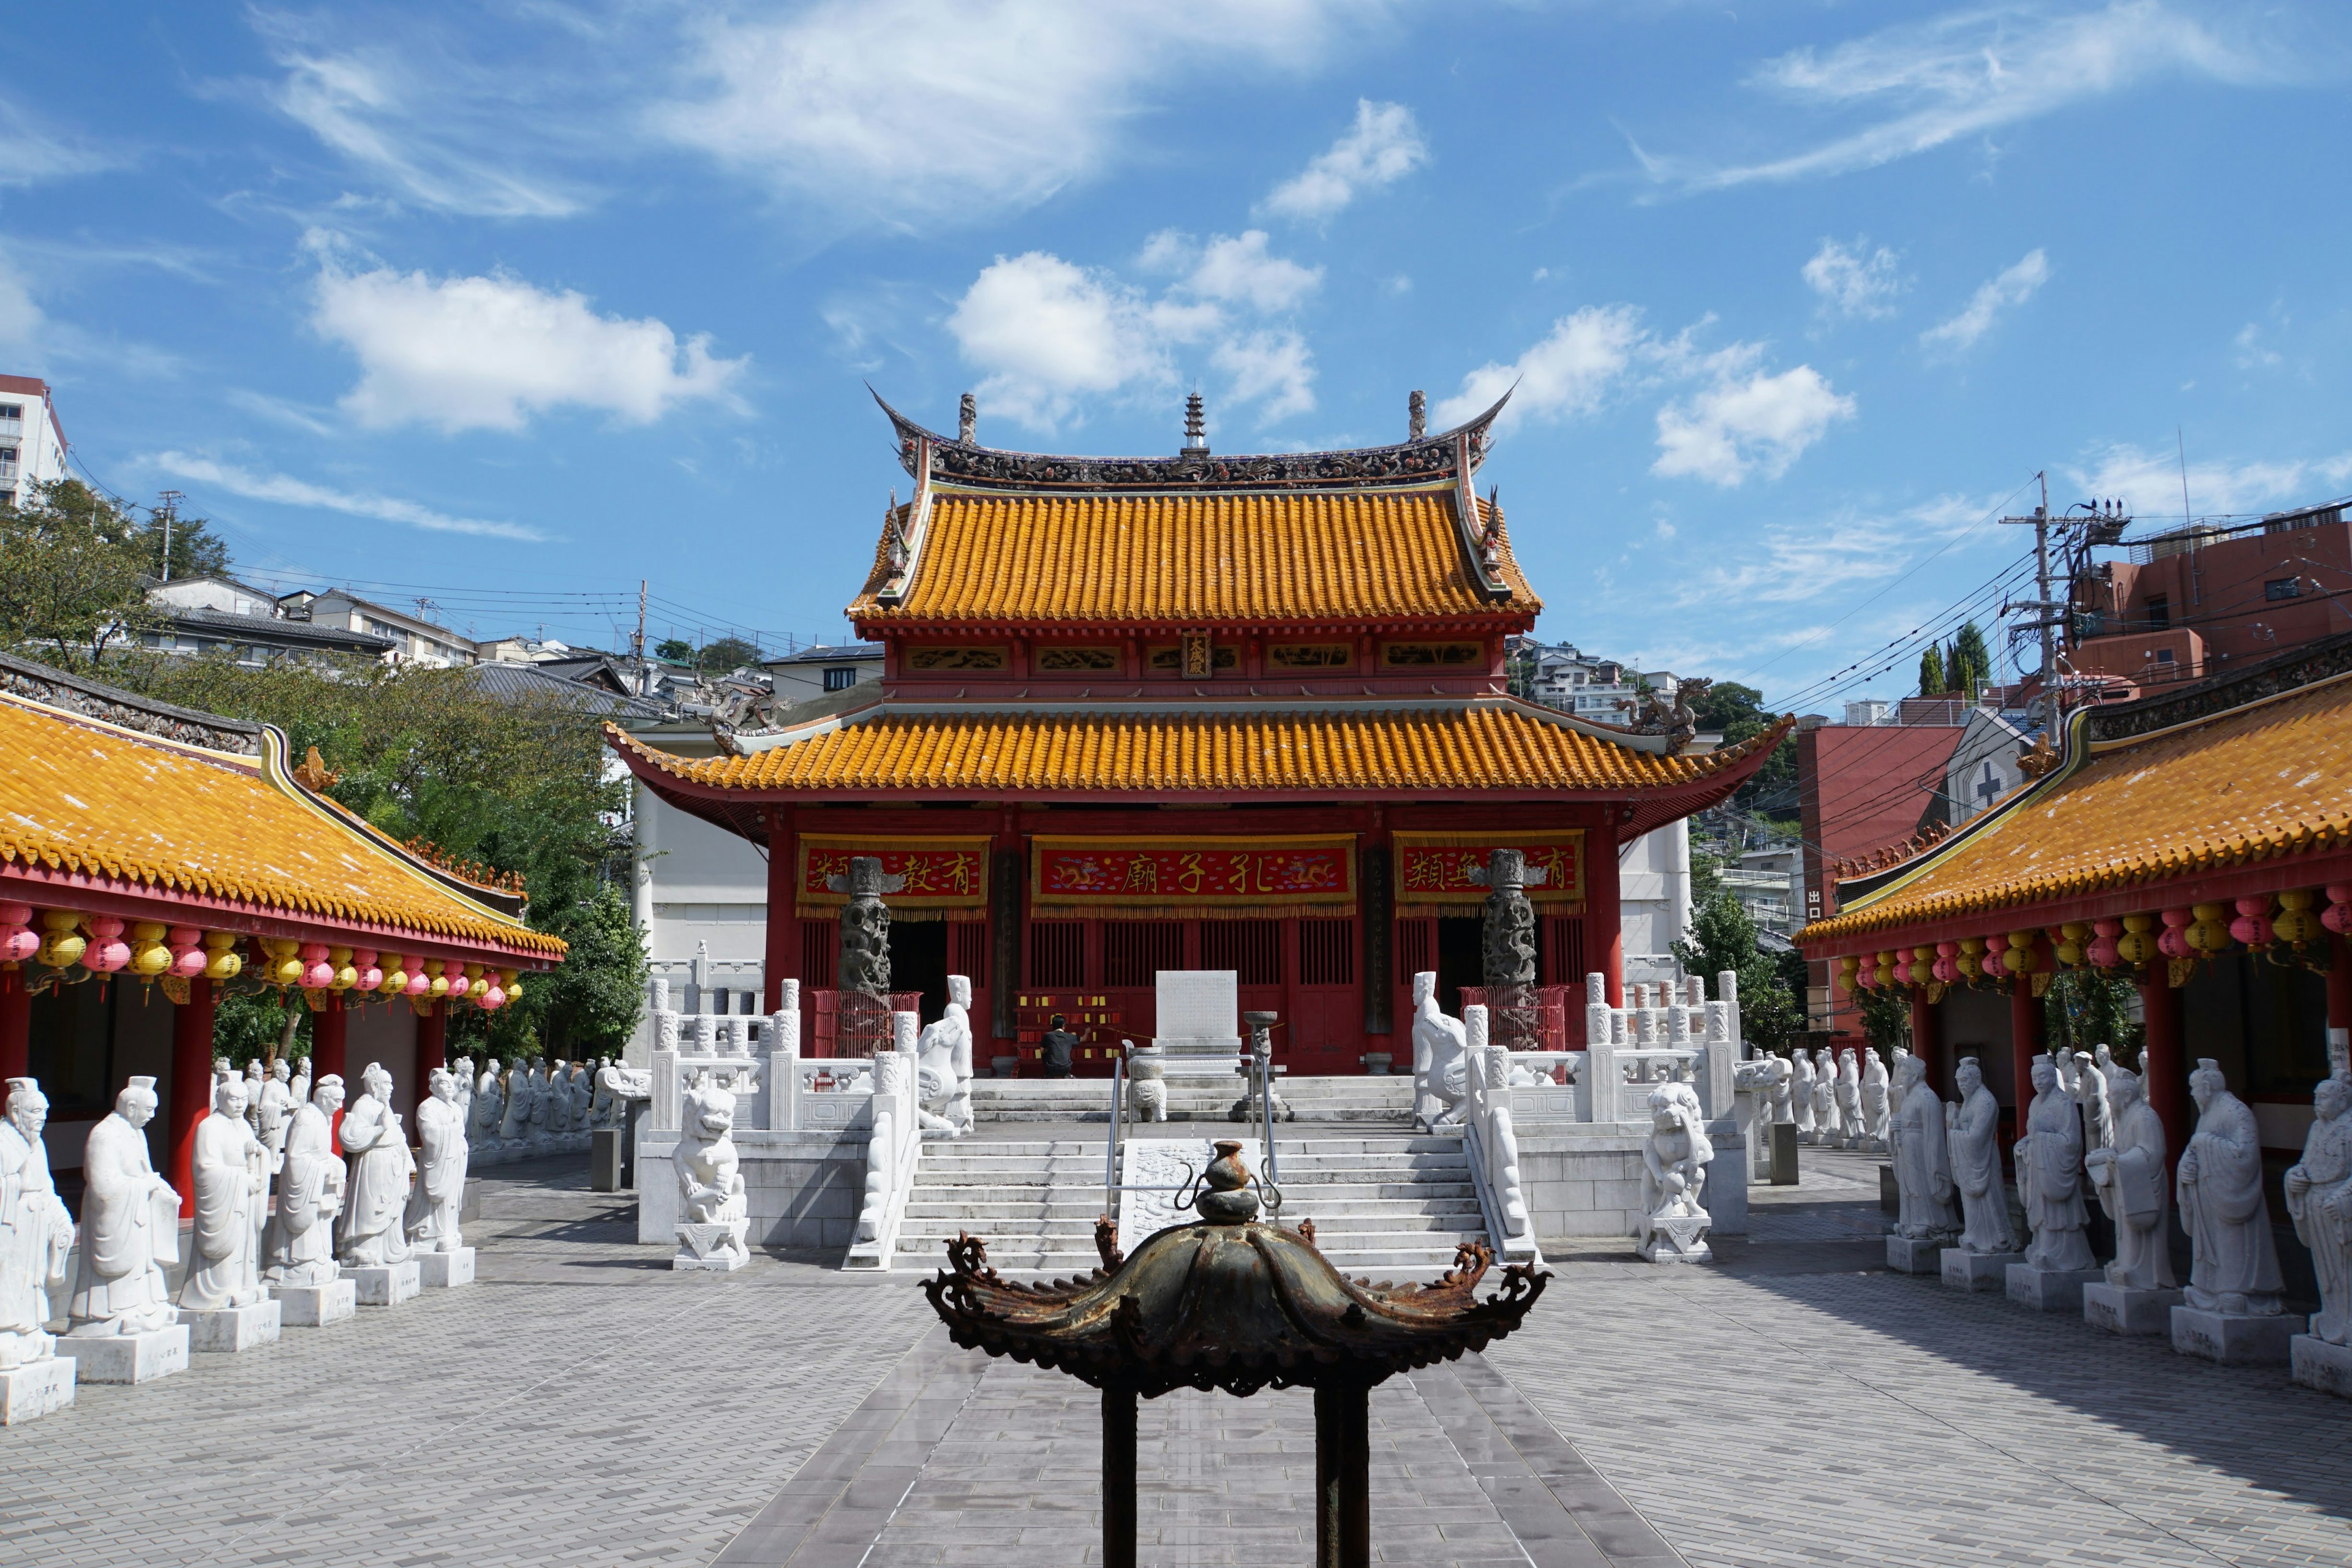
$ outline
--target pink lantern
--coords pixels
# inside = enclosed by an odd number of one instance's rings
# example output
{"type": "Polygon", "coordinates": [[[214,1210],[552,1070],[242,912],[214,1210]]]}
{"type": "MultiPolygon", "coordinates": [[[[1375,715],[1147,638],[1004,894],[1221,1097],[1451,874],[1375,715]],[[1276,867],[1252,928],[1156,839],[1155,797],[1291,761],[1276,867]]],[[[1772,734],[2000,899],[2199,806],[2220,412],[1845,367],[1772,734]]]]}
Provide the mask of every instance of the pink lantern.
{"type": "Polygon", "coordinates": [[[2186,929],[2195,921],[2193,910],[2186,909],[2168,909],[2161,911],[2161,918],[2165,927],[2158,941],[2158,952],[2168,958],[2179,959],[2194,956],[2194,950],[2186,939],[2186,929]]]}
{"type": "Polygon", "coordinates": [[[203,932],[196,927],[173,927],[169,930],[166,940],[173,956],[168,973],[183,978],[191,978],[204,974],[211,957],[203,945],[203,932]]]}
{"type": "Polygon", "coordinates": [[[299,946],[297,955],[302,965],[300,984],[306,989],[322,989],[331,986],[335,977],[335,967],[329,962],[330,951],[324,944],[304,943],[299,946]]]}
{"type": "Polygon", "coordinates": [[[106,973],[121,970],[130,962],[131,949],[120,939],[125,923],[110,917],[92,917],[87,921],[92,939],[83,952],[81,961],[85,967],[95,973],[106,973]]]}
{"type": "Polygon", "coordinates": [[[2125,928],[2120,919],[2100,919],[2094,921],[2095,939],[2088,949],[2089,962],[2095,966],[2105,969],[2119,966],[2123,963],[2117,944],[2125,928]]]}
{"type": "Polygon", "coordinates": [[[2238,918],[2231,922],[2230,934],[2233,940],[2253,949],[2266,947],[2272,941],[2272,924],[2268,917],[2271,900],[2266,894],[2237,899],[2234,903],[2238,918]]]}
{"type": "Polygon", "coordinates": [[[1957,955],[1959,950],[1958,942],[1939,942],[1937,945],[1937,957],[1933,962],[1931,972],[1936,980],[1949,984],[1958,978],[1957,955]]]}
{"type": "Polygon", "coordinates": [[[352,955],[352,963],[357,971],[357,976],[352,988],[364,993],[375,991],[383,982],[383,972],[377,963],[377,954],[374,950],[354,949],[352,955]]]}
{"type": "Polygon", "coordinates": [[[432,978],[423,963],[419,963],[410,974],[404,994],[413,999],[430,994],[432,978]]]}
{"type": "Polygon", "coordinates": [[[37,952],[41,940],[38,932],[29,929],[35,912],[31,906],[15,902],[0,902],[0,962],[19,963],[29,961],[37,952]]]}
{"type": "Polygon", "coordinates": [[[465,973],[465,964],[461,962],[453,960],[446,963],[443,967],[443,975],[446,983],[446,995],[452,999],[461,999],[467,995],[470,988],[465,973]]]}
{"type": "Polygon", "coordinates": [[[494,979],[486,982],[488,988],[478,999],[478,1005],[483,1011],[496,1011],[506,1003],[506,994],[494,979]]]}
{"type": "Polygon", "coordinates": [[[2352,884],[2329,885],[2326,889],[2329,906],[2319,917],[2325,928],[2339,935],[2352,934],[2352,884]]]}

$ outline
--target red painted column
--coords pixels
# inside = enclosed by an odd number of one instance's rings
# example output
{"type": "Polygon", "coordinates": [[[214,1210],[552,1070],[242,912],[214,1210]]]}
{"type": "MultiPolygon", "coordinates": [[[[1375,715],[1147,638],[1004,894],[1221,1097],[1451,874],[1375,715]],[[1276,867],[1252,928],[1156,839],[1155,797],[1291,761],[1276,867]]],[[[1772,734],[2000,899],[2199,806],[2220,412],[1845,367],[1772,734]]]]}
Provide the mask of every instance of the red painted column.
{"type": "MultiPolygon", "coordinates": [[[[449,1004],[446,998],[431,1001],[419,1017],[417,1024],[415,1076],[421,1085],[432,1068],[446,1066],[446,1021],[449,1004]]],[[[340,998],[336,1004],[340,1018],[340,998]]]]}
{"type": "MultiPolygon", "coordinates": [[[[1948,1099],[1951,1094],[1951,1064],[1946,1060],[1939,1017],[1935,1006],[1927,1000],[1924,987],[1914,987],[1909,994],[1913,1053],[1923,1059],[1926,1083],[1940,1096],[1948,1099]]],[[[1874,962],[1874,955],[1865,955],[1865,962],[1874,962]]]]}
{"type": "MultiPolygon", "coordinates": [[[[2015,975],[2010,1001],[2016,1123],[2020,1136],[2023,1133],[2026,1112],[2032,1100],[2032,1058],[2043,1051],[2045,1040],[2044,1011],[2041,1000],[2032,994],[2032,971],[2015,975]]],[[[2040,943],[2032,951],[2037,971],[2046,960],[2040,943]]]]}
{"type": "Polygon", "coordinates": [[[0,1079],[29,1074],[29,1029],[30,994],[21,966],[0,970],[0,1079]]]}
{"type": "Polygon", "coordinates": [[[1608,1002],[1612,1008],[1624,1006],[1622,922],[1618,851],[1613,823],[1604,822],[1587,830],[1585,922],[1586,972],[1597,970],[1604,974],[1608,1002]]]}
{"type": "Polygon", "coordinates": [[[783,980],[798,977],[799,935],[795,886],[797,872],[796,837],[789,815],[780,812],[771,817],[768,847],[767,915],[764,943],[763,1008],[772,1015],[781,1007],[783,980]]]}
{"type": "Polygon", "coordinates": [[[193,1216],[194,1197],[192,1172],[193,1147],[198,1124],[210,1110],[213,1073],[215,999],[213,982],[201,975],[189,979],[189,1004],[173,1008],[172,1064],[166,1124],[170,1131],[170,1182],[182,1196],[182,1218],[193,1216]]]}
{"type": "Polygon", "coordinates": [[[2143,1006],[2146,1042],[2141,1066],[2148,1100],[2166,1130],[2169,1163],[2175,1165],[2193,1130],[2182,1025],[2180,994],[2169,984],[2167,963],[2158,959],[2137,983],[2143,1006]]]}
{"type": "MultiPolygon", "coordinates": [[[[329,1075],[346,1077],[345,1062],[348,1020],[340,995],[331,995],[327,1009],[311,1015],[312,1037],[311,1066],[314,1083],[329,1075]]],[[[289,1005],[303,1005],[300,997],[289,994],[289,1005]]],[[[347,1084],[347,1098],[356,1098],[356,1090],[347,1084]]]]}

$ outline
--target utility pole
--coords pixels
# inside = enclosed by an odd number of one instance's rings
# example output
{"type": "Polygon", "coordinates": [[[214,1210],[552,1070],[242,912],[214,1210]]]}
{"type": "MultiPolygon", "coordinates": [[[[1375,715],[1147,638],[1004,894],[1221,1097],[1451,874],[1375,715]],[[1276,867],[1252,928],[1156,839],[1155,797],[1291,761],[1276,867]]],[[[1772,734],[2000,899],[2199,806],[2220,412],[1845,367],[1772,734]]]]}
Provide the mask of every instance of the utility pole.
{"type": "Polygon", "coordinates": [[[163,542],[161,574],[161,581],[168,584],[171,578],[171,547],[173,525],[175,520],[176,505],[184,494],[173,489],[159,491],[160,505],[155,510],[163,524],[163,542]]]}
{"type": "Polygon", "coordinates": [[[635,695],[644,697],[646,687],[645,658],[645,625],[647,594],[647,580],[641,579],[637,623],[632,642],[635,668],[635,695]]]}
{"type": "Polygon", "coordinates": [[[2039,628],[2042,657],[2042,694],[2038,701],[2044,728],[2053,733],[2062,710],[2061,695],[2064,687],[2058,666],[2057,638],[2060,628],[2069,626],[2078,574],[2087,569],[2089,547],[2116,545],[2131,520],[2126,507],[2111,501],[2076,503],[2063,518],[2053,519],[2050,512],[2046,472],[2036,474],[2042,501],[2032,515],[2001,517],[2002,524],[2035,527],[2036,596],[2032,602],[2005,602],[2002,613],[2032,609],[2035,618],[2021,625],[2039,628]],[[2050,537],[2053,522],[2069,530],[2067,600],[2056,600],[2053,595],[2050,537]]]}

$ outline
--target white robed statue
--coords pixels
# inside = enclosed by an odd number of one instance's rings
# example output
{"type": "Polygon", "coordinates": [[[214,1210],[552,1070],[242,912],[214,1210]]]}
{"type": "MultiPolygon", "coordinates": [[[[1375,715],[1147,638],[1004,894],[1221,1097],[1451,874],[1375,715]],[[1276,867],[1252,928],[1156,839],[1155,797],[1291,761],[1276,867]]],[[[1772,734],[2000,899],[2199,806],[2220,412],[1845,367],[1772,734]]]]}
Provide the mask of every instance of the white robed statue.
{"type": "Polygon", "coordinates": [[[275,1208],[265,1240],[266,1277],[274,1284],[310,1287],[332,1283],[341,1274],[333,1255],[333,1222],[342,1210],[346,1172],[330,1133],[333,1114],[344,1105],[344,1086],[339,1074],[320,1078],[309,1101],[296,1108],[288,1121],[275,1208]]]}
{"type": "Polygon", "coordinates": [[[2000,1254],[2017,1251],[2011,1226],[1999,1152],[1999,1101],[1985,1086],[1977,1058],[1962,1058],[1954,1077],[1962,1100],[1945,1108],[1948,1147],[1954,1182],[1959,1192],[1964,1223],[1958,1245],[1970,1254],[2000,1254]]]}
{"type": "Polygon", "coordinates": [[[2085,1233],[2087,1212],[2083,1192],[2084,1155],[2082,1114],[2073,1096],[2061,1087],[2053,1058],[2042,1053],[2032,1058],[2031,1079],[2035,1094],[2026,1112],[2025,1131],[2014,1149],[2014,1165],[2031,1237],[2026,1260],[2031,1267],[2050,1271],[2084,1271],[2097,1267],[2085,1233]]]}
{"type": "Polygon", "coordinates": [[[270,1156],[247,1121],[249,1080],[232,1078],[215,1081],[212,1110],[196,1127],[191,1163],[194,1213],[188,1267],[177,1303],[194,1310],[217,1310],[249,1306],[266,1299],[259,1270],[263,1226],[267,1219],[270,1156]]]}
{"type": "Polygon", "coordinates": [[[456,1103],[457,1077],[447,1069],[435,1068],[430,1076],[430,1097],[418,1106],[415,1116],[422,1153],[422,1170],[409,1200],[406,1215],[407,1240],[418,1251],[456,1252],[464,1247],[459,1222],[468,1157],[464,1115],[456,1103]]]}
{"type": "Polygon", "coordinates": [[[2105,1085],[2109,1131],[2107,1144],[2089,1150],[2084,1156],[2086,1173],[2102,1206],[2115,1226],[2116,1257],[2105,1268],[2106,1283],[2121,1289],[2167,1291],[2176,1288],[2166,1225],[2169,1203],[2167,1166],[2168,1142],[2161,1119],[2147,1100],[2144,1078],[2112,1063],[2096,1071],[2105,1085]]]}
{"type": "Polygon", "coordinates": [[[2284,1174],[2284,1195],[2297,1233],[2312,1253],[2322,1310],[2310,1318],[2309,1331],[2314,1338],[2336,1345],[2352,1344],[2352,1078],[2337,1073],[2320,1082],[2315,1094],[2315,1121],[2308,1133],[2302,1159],[2284,1174]]]}
{"type": "Polygon", "coordinates": [[[400,1116],[390,1110],[391,1077],[379,1064],[370,1063],[362,1073],[363,1093],[347,1109],[340,1128],[341,1144],[350,1160],[351,1173],[337,1254],[342,1263],[351,1267],[377,1267],[404,1262],[410,1254],[401,1226],[416,1170],[400,1116]]]}
{"type": "Polygon", "coordinates": [[[0,1122],[0,1371],[47,1359],[54,1348],[46,1326],[52,1314],[50,1291],[62,1286],[75,1233],[72,1218],[55,1191],[42,1139],[49,1105],[33,1078],[8,1079],[6,1120],[0,1122]]]}
{"type": "Polygon", "coordinates": [[[2191,1309],[2227,1315],[2271,1316],[2280,1312],[2283,1284],[2264,1196],[2260,1137],[2252,1111],[2230,1090],[2216,1060],[2202,1058],[2189,1078],[2192,1097],[2200,1111],[2199,1124],[2177,1167],[2176,1187],[2183,1225],[2191,1238],[2194,1260],[2185,1299],[2191,1309]]]}
{"type": "Polygon", "coordinates": [[[282,1159],[288,1121],[300,1102],[292,1088],[289,1063],[282,1057],[276,1059],[260,1086],[250,1113],[257,1137],[270,1152],[273,1172],[282,1159]]]}
{"type": "Polygon", "coordinates": [[[1801,1047],[1792,1052],[1791,1109],[1799,1142],[1804,1144],[1816,1143],[1817,1136],[1813,1102],[1815,1070],[1810,1054],[1801,1047]]]}
{"type": "Polygon", "coordinates": [[[152,1077],[134,1076],[118,1096],[115,1110],[94,1125],[86,1145],[79,1260],[69,1310],[69,1337],[83,1338],[146,1333],[173,1326],[178,1316],[168,1297],[163,1264],[177,1262],[180,1195],[152,1167],[142,1130],[159,1107],[152,1077]]]}
{"type": "Polygon", "coordinates": [[[501,1137],[501,1130],[506,1112],[506,1102],[501,1062],[495,1058],[488,1059],[475,1084],[468,1136],[469,1146],[496,1143],[501,1137]]]}
{"type": "Polygon", "coordinates": [[[1908,1240],[1948,1240],[1959,1229],[1953,1205],[1955,1187],[1947,1148],[1947,1129],[1943,1104],[1925,1084],[1925,1062],[1906,1053],[1898,1061],[1902,1091],[1901,1109],[1889,1120],[1887,1140],[1900,1199],[1896,1233],[1908,1240]]]}

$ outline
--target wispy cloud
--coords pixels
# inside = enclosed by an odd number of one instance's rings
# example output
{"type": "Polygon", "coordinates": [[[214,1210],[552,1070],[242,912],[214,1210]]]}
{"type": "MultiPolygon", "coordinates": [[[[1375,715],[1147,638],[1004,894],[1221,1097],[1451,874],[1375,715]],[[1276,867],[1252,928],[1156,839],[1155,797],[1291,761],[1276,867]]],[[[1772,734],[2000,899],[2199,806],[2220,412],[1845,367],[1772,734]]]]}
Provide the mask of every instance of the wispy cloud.
{"type": "MultiPolygon", "coordinates": [[[[2196,459],[2187,468],[2188,506],[2196,517],[2252,514],[2336,499],[2352,484],[2352,449],[2331,456],[2302,458],[2196,459]]],[[[2148,449],[2127,442],[2097,446],[2063,471],[2085,497],[2121,499],[2142,520],[2165,521],[2181,519],[2183,480],[2178,449],[2148,449]]]]}
{"type": "Polygon", "coordinates": [[[57,132],[9,95],[0,93],[0,142],[7,151],[0,160],[0,185],[28,185],[100,171],[116,165],[122,160],[92,145],[84,139],[57,132]]]}
{"type": "Polygon", "coordinates": [[[1368,189],[1393,183],[1429,162],[1429,152],[1411,110],[1402,104],[1360,100],[1354,125],[1298,174],[1276,186],[1263,202],[1265,211],[1294,219],[1320,220],[1337,215],[1368,189]]]}
{"type": "Polygon", "coordinates": [[[1804,281],[1822,301],[1822,313],[1847,318],[1877,319],[1894,314],[1894,300],[1906,287],[1895,253],[1884,246],[1871,251],[1865,238],[1858,238],[1851,247],[1833,238],[1826,238],[1800,271],[1804,281]]]}
{"type": "Polygon", "coordinates": [[[1924,331],[1919,339],[1922,346],[1935,353],[1956,356],[1970,348],[1990,331],[2002,312],[2031,299],[2047,282],[2051,271],[2044,251],[2038,247],[1978,288],[1966,307],[1955,316],[1924,331]]]}
{"type": "Polygon", "coordinates": [[[398,498],[332,489],[281,474],[259,472],[195,454],[166,449],[147,459],[152,467],[192,483],[212,486],[240,498],[296,507],[325,510],[350,516],[393,522],[429,531],[537,542],[549,542],[548,533],[525,524],[457,517],[398,498]]]}

